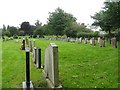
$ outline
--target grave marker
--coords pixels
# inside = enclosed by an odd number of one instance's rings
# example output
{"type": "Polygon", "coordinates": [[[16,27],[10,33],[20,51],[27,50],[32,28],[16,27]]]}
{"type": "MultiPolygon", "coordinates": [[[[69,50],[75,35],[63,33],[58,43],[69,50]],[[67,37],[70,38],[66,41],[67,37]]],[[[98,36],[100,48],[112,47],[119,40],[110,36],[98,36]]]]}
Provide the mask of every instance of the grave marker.
{"type": "Polygon", "coordinates": [[[48,47],[45,51],[45,66],[43,71],[43,75],[44,74],[48,84],[48,87],[53,88],[61,88],[61,85],[59,83],[59,76],[58,61],[58,46],[53,43],[50,43],[48,47]]]}
{"type": "Polygon", "coordinates": [[[21,50],[25,50],[25,39],[23,37],[22,41],[21,50]]]}
{"type": "Polygon", "coordinates": [[[29,48],[26,48],[26,80],[27,81],[23,82],[22,86],[23,84],[23,88],[27,88],[28,89],[33,88],[32,82],[30,80],[30,52],[29,48]]]}
{"type": "Polygon", "coordinates": [[[111,45],[113,48],[117,48],[117,42],[115,37],[114,36],[111,40],[111,45]]]}

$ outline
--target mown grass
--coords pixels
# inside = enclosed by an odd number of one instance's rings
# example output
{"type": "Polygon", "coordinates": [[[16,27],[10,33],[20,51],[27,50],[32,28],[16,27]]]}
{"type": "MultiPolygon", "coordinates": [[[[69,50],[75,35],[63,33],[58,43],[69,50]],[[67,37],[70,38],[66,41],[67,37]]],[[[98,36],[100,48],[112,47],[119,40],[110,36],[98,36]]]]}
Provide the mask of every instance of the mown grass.
{"type": "MultiPolygon", "coordinates": [[[[44,64],[44,58],[45,50],[51,41],[58,45],[59,51],[59,79],[64,88],[117,88],[118,86],[118,49],[113,48],[107,43],[106,42],[106,47],[102,48],[99,47],[98,44],[95,46],[90,46],[88,42],[88,44],[82,44],[66,42],[58,41],[52,41],[46,40],[36,39],[36,46],[41,48],[42,50],[42,64],[44,64]]],[[[3,61],[2,66],[2,87],[5,88],[21,88],[22,86],[22,82],[25,81],[25,51],[21,51],[20,49],[21,41],[18,43],[15,42],[15,40],[11,41],[6,41],[1,44],[3,45],[2,52],[3,50],[2,57],[3,61]]],[[[36,69],[33,64],[32,58],[32,54],[31,56],[31,80],[33,83],[34,87],[46,87],[46,83],[42,77],[42,70],[36,69]]]]}

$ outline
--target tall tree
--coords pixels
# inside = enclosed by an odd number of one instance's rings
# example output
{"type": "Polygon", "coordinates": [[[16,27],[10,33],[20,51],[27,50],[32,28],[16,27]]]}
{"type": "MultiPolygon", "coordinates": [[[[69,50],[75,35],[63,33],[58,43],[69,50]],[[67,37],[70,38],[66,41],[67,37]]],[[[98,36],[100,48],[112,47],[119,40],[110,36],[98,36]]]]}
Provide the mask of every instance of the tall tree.
{"type": "Polygon", "coordinates": [[[30,29],[31,31],[31,26],[29,22],[22,22],[21,27],[20,29],[24,31],[25,34],[30,34],[31,33],[30,29]]]}
{"type": "Polygon", "coordinates": [[[69,23],[76,21],[76,19],[77,18],[73,17],[74,16],[65,12],[63,12],[65,11],[59,8],[58,7],[55,11],[55,12],[50,13],[48,20],[48,23],[49,29],[53,31],[53,35],[54,34],[58,36],[59,35],[63,35],[64,33],[65,28],[71,24],[69,23]]]}
{"type": "Polygon", "coordinates": [[[13,26],[10,27],[9,25],[8,31],[9,31],[11,36],[16,35],[14,34],[18,34],[17,28],[13,26]]]}
{"type": "Polygon", "coordinates": [[[120,21],[120,2],[107,2],[103,3],[106,5],[104,7],[102,11],[101,9],[101,11],[97,13],[93,16],[91,17],[96,21],[92,24],[94,25],[99,26],[103,29],[101,30],[108,31],[111,36],[111,31],[118,30],[116,29],[120,28],[120,23],[119,25],[120,21]]]}

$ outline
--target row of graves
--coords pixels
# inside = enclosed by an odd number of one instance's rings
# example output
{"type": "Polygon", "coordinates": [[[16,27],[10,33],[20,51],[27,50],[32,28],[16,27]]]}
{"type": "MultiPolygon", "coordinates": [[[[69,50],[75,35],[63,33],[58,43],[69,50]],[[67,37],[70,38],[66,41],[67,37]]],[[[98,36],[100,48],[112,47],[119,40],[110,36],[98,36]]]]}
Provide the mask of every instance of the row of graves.
{"type": "Polygon", "coordinates": [[[32,58],[34,65],[37,69],[41,69],[43,70],[42,74],[45,79],[47,83],[48,89],[63,89],[62,86],[59,81],[59,75],[58,60],[58,46],[54,43],[50,43],[46,49],[45,52],[45,57],[44,64],[42,67],[41,62],[41,48],[37,47],[35,47],[35,41],[30,41],[26,38],[23,38],[22,41],[21,48],[19,49],[24,50],[25,50],[26,56],[26,73],[25,80],[22,84],[23,89],[26,90],[26,89],[29,90],[27,89],[31,90],[31,89],[33,90],[34,88],[32,87],[34,87],[31,80],[30,79],[30,53],[32,53],[32,58]]]}
{"type": "MultiPolygon", "coordinates": [[[[47,38],[44,40],[55,40],[60,41],[73,42],[81,43],[88,44],[88,42],[91,46],[95,46],[98,42],[99,47],[105,47],[105,42],[106,42],[105,38],[101,37],[98,37],[97,39],[93,37],[89,39],[87,38],[81,38],[83,37],[77,38],[76,39],[69,37],[65,37],[67,38],[47,38]]],[[[116,48],[117,48],[117,42],[116,37],[112,37],[111,40],[111,47],[116,48]]]]}
{"type": "MultiPolygon", "coordinates": [[[[67,40],[67,42],[73,42],[84,43],[85,44],[90,43],[90,45],[95,46],[98,42],[99,47],[105,47],[105,40],[106,42],[105,38],[101,37],[98,37],[97,41],[96,43],[96,39],[94,37],[89,40],[88,38],[84,38],[80,37],[81,38],[76,38],[76,40],[72,38],[68,37],[67,40]]],[[[114,38],[111,38],[111,45],[113,48],[117,48],[117,42],[116,37],[112,37],[114,38]]]]}

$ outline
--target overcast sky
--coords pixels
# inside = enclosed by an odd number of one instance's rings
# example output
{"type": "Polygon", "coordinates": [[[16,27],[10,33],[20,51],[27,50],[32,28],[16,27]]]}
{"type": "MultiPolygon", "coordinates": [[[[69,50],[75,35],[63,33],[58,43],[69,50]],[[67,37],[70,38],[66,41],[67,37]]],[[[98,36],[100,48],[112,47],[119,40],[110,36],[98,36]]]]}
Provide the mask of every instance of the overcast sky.
{"type": "Polygon", "coordinates": [[[0,28],[4,25],[2,24],[13,26],[21,26],[18,24],[20,24],[25,21],[29,21],[31,23],[29,24],[34,24],[36,20],[40,20],[43,24],[46,23],[47,19],[49,16],[48,12],[54,12],[57,7],[59,7],[65,11],[66,12],[71,14],[75,17],[77,18],[77,22],[88,24],[90,24],[94,21],[90,18],[90,15],[94,15],[96,13],[94,12],[99,12],[104,5],[103,6],[103,2],[106,0],[0,0],[1,5],[0,6],[0,28]]]}

